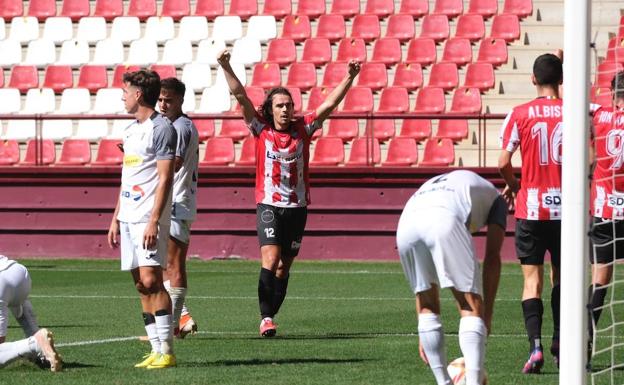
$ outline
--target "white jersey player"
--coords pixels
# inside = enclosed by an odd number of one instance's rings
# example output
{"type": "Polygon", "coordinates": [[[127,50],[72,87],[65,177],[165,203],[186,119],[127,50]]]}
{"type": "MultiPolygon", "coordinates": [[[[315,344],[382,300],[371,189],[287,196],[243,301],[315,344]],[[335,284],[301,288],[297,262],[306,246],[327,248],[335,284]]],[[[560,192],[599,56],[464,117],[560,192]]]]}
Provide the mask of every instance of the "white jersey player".
{"type": "Polygon", "coordinates": [[[62,361],[55,349],[52,334],[46,328],[39,329],[33,308],[28,298],[31,288],[31,279],[27,270],[24,266],[0,254],[0,368],[20,358],[24,358],[33,361],[41,366],[49,366],[52,371],[60,371],[62,367],[62,361]],[[11,342],[5,342],[7,331],[9,312],[11,312],[22,328],[27,339],[11,342]]]}
{"type": "Polygon", "coordinates": [[[468,385],[482,385],[484,371],[485,339],[491,327],[494,301],[500,275],[500,252],[505,235],[507,204],[492,184],[471,171],[459,170],[438,176],[426,182],[408,201],[402,213],[397,230],[397,244],[404,272],[416,297],[421,358],[431,367],[438,385],[452,385],[448,372],[444,346],[444,335],[440,318],[439,288],[451,288],[460,309],[459,343],[466,363],[466,380],[468,385]],[[487,240],[483,279],[482,281],[471,234],[487,225],[487,240]]]}
{"type": "Polygon", "coordinates": [[[173,186],[173,202],[170,235],[168,243],[168,260],[167,267],[164,273],[165,286],[171,297],[173,310],[172,322],[175,335],[182,339],[189,333],[194,334],[197,330],[197,326],[184,303],[188,286],[185,263],[190,240],[190,227],[196,216],[197,198],[196,200],[197,188],[199,152],[199,137],[198,132],[191,119],[182,113],[182,106],[186,89],[184,83],[175,78],[166,78],[161,81],[161,89],[159,99],[159,108],[173,124],[178,136],[178,141],[175,162],[175,172],[173,186]]]}

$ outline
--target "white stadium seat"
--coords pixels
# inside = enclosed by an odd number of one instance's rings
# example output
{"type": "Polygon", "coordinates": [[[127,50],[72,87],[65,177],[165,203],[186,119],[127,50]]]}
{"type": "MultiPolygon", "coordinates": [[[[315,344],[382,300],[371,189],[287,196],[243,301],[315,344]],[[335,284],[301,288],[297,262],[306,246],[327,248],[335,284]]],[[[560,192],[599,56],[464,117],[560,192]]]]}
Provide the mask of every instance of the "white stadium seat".
{"type": "Polygon", "coordinates": [[[185,84],[187,88],[195,91],[199,91],[204,89],[212,84],[212,79],[211,68],[209,64],[193,62],[193,63],[186,64],[183,68],[181,81],[185,84]]]}
{"type": "Polygon", "coordinates": [[[185,39],[190,41],[193,43],[197,43],[201,40],[208,38],[209,34],[208,26],[208,22],[206,18],[202,16],[185,16],[180,20],[179,27],[178,38],[185,39]]]}
{"type": "Polygon", "coordinates": [[[9,120],[7,125],[7,129],[5,134],[4,139],[9,140],[26,141],[27,139],[34,138],[36,134],[36,124],[35,120],[9,120]]]}
{"type": "Polygon", "coordinates": [[[94,107],[92,112],[98,114],[108,114],[125,113],[125,108],[122,99],[123,94],[123,90],[119,88],[103,88],[98,90],[96,95],[94,107]]]}
{"type": "Polygon", "coordinates": [[[233,46],[231,60],[232,63],[240,63],[246,66],[246,67],[250,67],[254,64],[262,60],[262,54],[260,42],[256,39],[248,37],[242,38],[235,41],[233,46]]]}
{"type": "Polygon", "coordinates": [[[216,85],[205,89],[202,94],[199,108],[195,112],[202,113],[221,113],[230,110],[231,106],[230,94],[228,88],[220,85],[216,85]]]}
{"type": "Polygon", "coordinates": [[[26,98],[24,108],[22,111],[23,113],[32,114],[36,114],[51,113],[55,111],[56,105],[55,99],[55,95],[53,90],[49,88],[35,89],[29,89],[26,94],[26,98]]]}
{"type": "Polygon", "coordinates": [[[78,127],[75,135],[73,135],[73,138],[80,139],[86,139],[92,141],[96,141],[107,136],[108,134],[108,120],[104,119],[84,120],[78,120],[78,127]]]}
{"type": "Polygon", "coordinates": [[[172,64],[178,66],[180,66],[193,61],[193,51],[191,41],[179,38],[175,38],[167,41],[164,46],[162,57],[161,64],[172,64]]]}
{"type": "Polygon", "coordinates": [[[83,17],[79,19],[76,39],[79,40],[88,42],[90,44],[94,44],[99,41],[106,39],[107,35],[107,31],[106,22],[103,17],[83,17]]]}
{"type": "Polygon", "coordinates": [[[90,97],[89,90],[84,88],[68,88],[63,91],[61,98],[60,108],[59,108],[58,112],[64,114],[75,114],[86,113],[91,110],[91,102],[90,97]]]}
{"type": "Polygon", "coordinates": [[[71,20],[69,17],[49,17],[45,20],[43,34],[43,38],[53,41],[55,44],[59,44],[67,40],[71,40],[73,37],[73,28],[71,20]]]}
{"type": "Polygon", "coordinates": [[[156,41],[147,38],[143,38],[138,40],[133,41],[130,45],[127,61],[127,64],[132,65],[147,65],[158,62],[158,49],[156,41]]]}
{"type": "Polygon", "coordinates": [[[54,44],[51,40],[43,39],[37,39],[29,42],[25,60],[24,60],[23,64],[30,65],[34,65],[40,67],[45,67],[46,65],[54,63],[56,60],[56,49],[54,44]]]}
{"type": "Polygon", "coordinates": [[[248,22],[247,31],[246,36],[252,38],[256,39],[263,43],[265,43],[272,39],[276,38],[277,34],[277,28],[275,18],[274,16],[251,16],[248,22]]]}
{"type": "Polygon", "coordinates": [[[130,43],[131,41],[139,39],[141,36],[141,29],[140,22],[138,17],[126,16],[128,17],[116,17],[113,21],[110,35],[111,39],[115,39],[120,41],[124,43],[130,43]]]}
{"type": "Polygon", "coordinates": [[[113,119],[113,124],[111,134],[110,133],[109,138],[117,139],[121,139],[123,134],[124,129],[134,122],[134,120],[130,119],[131,120],[125,119],[115,119],[114,121],[113,119]]]}
{"type": "Polygon", "coordinates": [[[39,25],[38,20],[34,17],[29,16],[27,17],[14,17],[11,21],[10,38],[18,41],[21,43],[26,43],[32,40],[38,39],[39,35],[39,25]]]}
{"type": "Polygon", "coordinates": [[[182,107],[182,111],[185,113],[193,112],[196,108],[196,101],[195,94],[193,90],[189,88],[187,88],[185,92],[184,99],[182,107]]]}
{"type": "Polygon", "coordinates": [[[0,52],[2,53],[0,56],[0,67],[8,68],[21,63],[22,59],[22,48],[20,43],[18,40],[10,39],[6,39],[4,40],[0,40],[0,52]]]}
{"type": "Polygon", "coordinates": [[[205,39],[200,42],[198,46],[196,58],[196,62],[205,64],[216,65],[218,64],[216,59],[217,55],[221,51],[226,48],[225,42],[222,40],[209,39],[205,39]]]}
{"type": "Polygon", "coordinates": [[[219,16],[215,18],[213,26],[212,38],[216,40],[222,40],[228,43],[232,43],[233,41],[242,37],[242,24],[241,20],[239,16],[219,16]]]}
{"type": "Polygon", "coordinates": [[[68,65],[76,67],[89,63],[89,59],[90,53],[88,42],[84,40],[68,40],[63,43],[61,47],[61,51],[57,64],[68,65]]]}
{"type": "Polygon", "coordinates": [[[7,35],[6,36],[6,31],[5,22],[3,18],[0,18],[0,40],[4,40],[5,39],[7,35]]]}
{"type": "Polygon", "coordinates": [[[21,101],[20,90],[13,88],[0,88],[0,100],[2,100],[2,103],[0,103],[0,114],[4,114],[15,113],[19,112],[21,108],[21,101]]]}
{"type": "MultiPolygon", "coordinates": [[[[247,83],[247,79],[245,67],[242,63],[231,63],[231,66],[234,72],[241,83],[244,87],[247,83]]],[[[218,67],[217,70],[215,84],[227,88],[227,83],[225,79],[225,76],[221,67],[218,67]]]]}
{"type": "Polygon", "coordinates": [[[112,39],[104,39],[106,40],[99,41],[96,45],[95,52],[93,60],[91,64],[103,65],[112,66],[124,62],[124,48],[122,42],[118,40],[112,39]]]}
{"type": "Polygon", "coordinates": [[[72,120],[68,120],[64,119],[60,120],[54,120],[44,119],[42,123],[42,139],[51,139],[55,141],[60,141],[67,138],[71,137],[73,133],[73,124],[72,120]]]}
{"type": "Polygon", "coordinates": [[[172,17],[166,17],[168,16],[161,17],[153,16],[148,18],[146,22],[144,38],[153,40],[158,43],[162,43],[166,41],[174,38],[174,22],[172,17]]]}

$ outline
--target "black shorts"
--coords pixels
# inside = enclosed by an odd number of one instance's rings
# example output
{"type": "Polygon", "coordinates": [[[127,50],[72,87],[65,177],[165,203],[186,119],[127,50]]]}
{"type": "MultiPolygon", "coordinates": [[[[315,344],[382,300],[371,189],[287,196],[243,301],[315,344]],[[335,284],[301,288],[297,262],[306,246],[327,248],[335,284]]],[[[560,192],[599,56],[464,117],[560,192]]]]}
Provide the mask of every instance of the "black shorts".
{"type": "Polygon", "coordinates": [[[281,252],[283,257],[294,257],[298,254],[301,244],[307,218],[307,207],[283,208],[265,204],[257,204],[257,230],[260,246],[269,245],[277,245],[281,246],[281,252]]]}
{"type": "Polygon", "coordinates": [[[552,265],[557,269],[560,265],[561,235],[561,221],[557,220],[535,220],[517,219],[515,233],[515,243],[517,255],[522,265],[543,265],[546,251],[550,252],[551,261],[552,265]]]}
{"type": "Polygon", "coordinates": [[[612,262],[616,259],[620,259],[624,258],[624,221],[598,218],[593,217],[592,220],[592,225],[590,230],[591,252],[589,255],[590,263],[598,263],[603,264],[612,262]]]}

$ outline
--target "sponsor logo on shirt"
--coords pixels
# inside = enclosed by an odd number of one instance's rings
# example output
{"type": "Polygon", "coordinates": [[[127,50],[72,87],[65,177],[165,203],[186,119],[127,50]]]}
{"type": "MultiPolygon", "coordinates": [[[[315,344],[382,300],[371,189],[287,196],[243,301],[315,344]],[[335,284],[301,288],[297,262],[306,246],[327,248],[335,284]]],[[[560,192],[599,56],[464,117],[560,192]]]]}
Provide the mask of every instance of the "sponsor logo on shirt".
{"type": "Polygon", "coordinates": [[[608,194],[607,197],[608,197],[608,201],[607,205],[610,207],[619,209],[623,209],[624,207],[624,196],[622,195],[608,194]]]}
{"type": "Polygon", "coordinates": [[[138,155],[135,155],[131,154],[129,155],[125,155],[123,159],[123,165],[126,167],[136,167],[140,166],[143,162],[143,158],[138,155]]]}
{"type": "Polygon", "coordinates": [[[276,161],[287,163],[291,163],[296,161],[301,158],[302,154],[298,152],[290,154],[282,154],[280,153],[267,150],[267,151],[266,155],[267,159],[278,160],[276,161]]]}
{"type": "Polygon", "coordinates": [[[139,201],[145,194],[144,192],[139,185],[134,185],[131,190],[132,191],[122,191],[121,196],[125,198],[129,198],[133,200],[134,201],[139,201]]]}
{"type": "Polygon", "coordinates": [[[559,208],[561,205],[561,193],[560,189],[556,188],[552,189],[549,188],[547,192],[542,195],[542,206],[546,208],[559,208]]]}

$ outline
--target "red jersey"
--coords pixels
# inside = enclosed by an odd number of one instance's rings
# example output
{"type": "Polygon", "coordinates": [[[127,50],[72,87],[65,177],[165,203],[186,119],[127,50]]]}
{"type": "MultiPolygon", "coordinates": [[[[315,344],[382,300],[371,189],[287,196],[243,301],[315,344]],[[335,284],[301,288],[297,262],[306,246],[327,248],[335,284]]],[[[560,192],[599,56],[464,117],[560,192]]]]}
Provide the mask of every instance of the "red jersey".
{"type": "Polygon", "coordinates": [[[502,149],[513,153],[520,146],[522,161],[520,188],[516,198],[515,211],[515,217],[520,219],[537,220],[561,220],[561,169],[562,147],[562,99],[541,97],[512,109],[504,121],[501,131],[502,149]]]}
{"type": "Polygon", "coordinates": [[[604,107],[595,112],[593,120],[594,132],[594,145],[596,161],[591,188],[591,196],[592,212],[595,217],[609,219],[624,219],[624,111],[615,109],[611,107],[604,107]]]}
{"type": "Polygon", "coordinates": [[[313,112],[297,119],[291,123],[288,132],[277,131],[259,117],[254,118],[249,127],[256,139],[256,180],[255,193],[256,203],[262,203],[280,207],[305,207],[310,203],[309,184],[309,151],[312,134],[317,129],[316,114],[313,112]]]}

